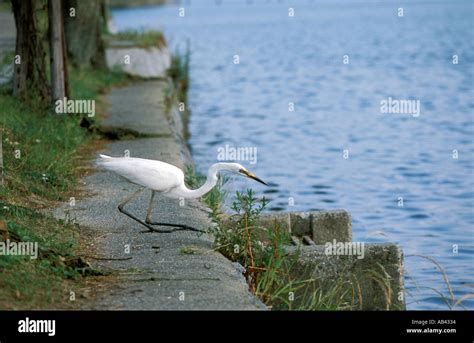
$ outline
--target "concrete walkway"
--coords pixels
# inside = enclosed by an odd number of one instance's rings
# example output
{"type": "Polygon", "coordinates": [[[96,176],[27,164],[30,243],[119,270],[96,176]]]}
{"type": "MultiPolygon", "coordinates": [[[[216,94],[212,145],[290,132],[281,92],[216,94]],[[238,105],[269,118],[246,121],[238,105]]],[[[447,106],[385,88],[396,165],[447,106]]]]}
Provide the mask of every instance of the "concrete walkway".
{"type": "MultiPolygon", "coordinates": [[[[251,294],[239,266],[213,251],[211,237],[193,232],[157,233],[140,233],[144,228],[118,211],[116,206],[137,188],[109,172],[100,171],[83,179],[86,191],[94,195],[77,201],[74,207],[65,206],[57,211],[57,216],[64,216],[64,211],[69,210],[71,216],[76,218],[81,227],[88,227],[96,230],[101,239],[96,244],[98,253],[102,257],[124,260],[100,261],[97,266],[119,272],[119,281],[113,291],[98,299],[92,309],[153,310],[245,310],[265,309],[264,305],[251,294]]],[[[183,142],[174,135],[168,116],[163,106],[165,81],[141,81],[124,88],[113,90],[108,97],[111,116],[103,123],[108,126],[129,129],[145,134],[148,138],[116,141],[107,145],[103,153],[113,156],[123,156],[126,151],[130,151],[130,156],[162,160],[183,168],[183,142]]],[[[198,201],[190,201],[181,206],[177,200],[158,197],[153,219],[186,224],[204,229],[210,225],[206,208],[198,201]]],[[[144,192],[140,197],[128,205],[128,210],[144,219],[150,192],[144,192]]]]}

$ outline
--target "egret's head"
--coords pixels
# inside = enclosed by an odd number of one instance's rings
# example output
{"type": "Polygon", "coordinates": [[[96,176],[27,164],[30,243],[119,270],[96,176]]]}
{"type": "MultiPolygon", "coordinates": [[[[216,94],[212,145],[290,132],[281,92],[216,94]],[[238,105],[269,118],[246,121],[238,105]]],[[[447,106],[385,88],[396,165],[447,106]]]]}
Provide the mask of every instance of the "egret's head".
{"type": "Polygon", "coordinates": [[[228,169],[240,175],[245,177],[250,178],[258,182],[268,186],[268,185],[254,174],[247,170],[245,167],[238,163],[227,163],[228,169]]]}

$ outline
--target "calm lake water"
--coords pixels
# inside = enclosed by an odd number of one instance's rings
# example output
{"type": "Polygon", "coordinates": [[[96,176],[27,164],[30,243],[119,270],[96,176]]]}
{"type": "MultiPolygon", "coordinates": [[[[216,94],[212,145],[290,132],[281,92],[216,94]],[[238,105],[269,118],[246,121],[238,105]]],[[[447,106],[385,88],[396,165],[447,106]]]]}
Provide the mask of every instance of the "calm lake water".
{"type": "MultiPolygon", "coordinates": [[[[203,172],[218,159],[218,149],[225,146],[257,148],[257,163],[241,162],[271,184],[271,188],[236,180],[229,185],[231,192],[249,186],[272,200],[269,208],[276,210],[346,209],[353,215],[353,240],[369,242],[397,242],[405,251],[407,303],[409,309],[447,309],[446,305],[431,287],[449,295],[442,276],[431,262],[410,255],[419,254],[433,257],[444,267],[457,297],[474,292],[474,121],[473,65],[474,61],[474,2],[411,2],[401,5],[397,2],[376,3],[292,1],[205,1],[184,1],[185,17],[178,17],[178,6],[152,7],[112,11],[114,23],[120,29],[160,29],[164,31],[172,49],[184,49],[189,38],[191,53],[191,84],[189,99],[192,115],[190,123],[191,144],[198,169],[203,172]],[[420,100],[420,115],[381,113],[381,101],[387,98],[420,100]],[[288,7],[294,8],[295,17],[288,17],[288,7]],[[398,7],[403,7],[403,17],[398,16],[398,7]],[[453,64],[453,55],[458,55],[458,64],[453,64]],[[348,64],[343,64],[344,54],[349,58],[348,64]],[[289,198],[294,198],[294,206],[289,206],[289,198]],[[453,245],[458,245],[458,253],[453,253],[453,245]],[[239,55],[239,64],[234,63],[235,55],[239,55]],[[294,110],[290,112],[289,103],[294,103],[294,110]]],[[[474,301],[466,301],[463,306],[474,310],[474,301]]]]}

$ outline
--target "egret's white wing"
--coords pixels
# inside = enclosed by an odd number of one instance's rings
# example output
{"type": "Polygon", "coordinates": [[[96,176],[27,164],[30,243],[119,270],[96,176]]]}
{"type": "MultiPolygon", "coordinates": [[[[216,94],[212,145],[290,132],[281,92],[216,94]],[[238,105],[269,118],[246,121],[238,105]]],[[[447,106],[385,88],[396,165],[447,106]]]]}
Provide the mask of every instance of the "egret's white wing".
{"type": "Polygon", "coordinates": [[[160,161],[135,158],[116,158],[101,155],[101,159],[96,162],[99,166],[116,173],[131,182],[160,192],[166,192],[183,184],[184,182],[184,174],[180,169],[170,164],[160,161]]]}

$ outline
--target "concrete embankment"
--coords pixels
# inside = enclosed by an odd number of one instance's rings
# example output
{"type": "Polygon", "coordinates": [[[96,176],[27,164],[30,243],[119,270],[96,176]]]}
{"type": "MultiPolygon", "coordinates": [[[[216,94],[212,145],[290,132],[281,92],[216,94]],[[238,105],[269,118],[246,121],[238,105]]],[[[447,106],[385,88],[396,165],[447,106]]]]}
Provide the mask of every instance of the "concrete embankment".
{"type": "Polygon", "coordinates": [[[106,56],[107,64],[112,68],[117,66],[130,75],[145,78],[161,78],[166,76],[166,72],[171,64],[171,57],[168,49],[166,46],[158,47],[149,47],[145,49],[144,48],[136,47],[133,42],[125,41],[114,41],[109,44],[109,47],[106,51],[106,56]]]}
{"type": "Polygon", "coordinates": [[[352,241],[352,225],[351,216],[345,210],[321,211],[282,213],[263,216],[259,223],[262,230],[278,226],[290,232],[293,238],[294,245],[286,247],[287,254],[296,256],[296,262],[291,269],[293,276],[298,279],[305,280],[314,280],[308,286],[311,291],[323,290],[329,292],[337,283],[348,290],[346,297],[347,302],[353,304],[355,309],[366,310],[405,310],[405,302],[403,264],[403,250],[397,245],[392,243],[378,244],[372,244],[352,241]]]}

